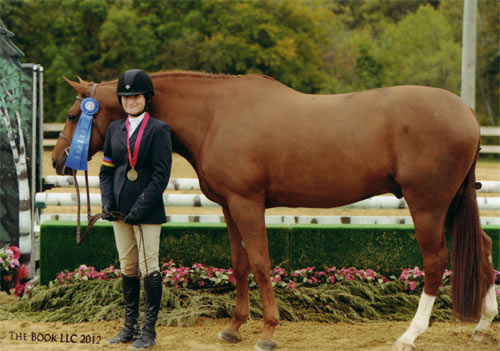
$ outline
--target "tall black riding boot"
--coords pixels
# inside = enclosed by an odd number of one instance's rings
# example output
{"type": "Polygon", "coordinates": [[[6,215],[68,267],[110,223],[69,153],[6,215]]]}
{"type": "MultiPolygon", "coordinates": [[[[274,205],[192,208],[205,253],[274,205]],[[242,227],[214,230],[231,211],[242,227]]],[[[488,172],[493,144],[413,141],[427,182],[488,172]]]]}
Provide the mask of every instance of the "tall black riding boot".
{"type": "Polygon", "coordinates": [[[162,291],[162,276],[160,272],[156,271],[147,276],[144,280],[146,303],[142,332],[140,338],[135,341],[130,347],[134,349],[146,349],[155,345],[156,337],[155,328],[161,303],[162,291]]]}
{"type": "Polygon", "coordinates": [[[111,344],[128,343],[134,341],[140,336],[139,313],[140,280],[136,277],[128,277],[123,274],[122,283],[124,296],[125,312],[125,325],[120,333],[115,337],[109,340],[108,343],[111,344]]]}

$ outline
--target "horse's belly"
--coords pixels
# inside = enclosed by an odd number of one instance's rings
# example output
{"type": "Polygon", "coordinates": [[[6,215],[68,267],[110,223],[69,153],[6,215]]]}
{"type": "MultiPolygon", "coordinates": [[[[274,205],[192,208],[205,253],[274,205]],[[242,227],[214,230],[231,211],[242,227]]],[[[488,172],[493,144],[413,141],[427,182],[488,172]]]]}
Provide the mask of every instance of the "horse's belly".
{"type": "Polygon", "coordinates": [[[399,196],[400,190],[398,186],[390,177],[373,173],[358,172],[342,177],[334,178],[323,175],[318,175],[314,178],[300,177],[303,179],[289,179],[289,181],[282,181],[279,187],[273,189],[269,189],[266,199],[266,207],[299,207],[322,208],[328,208],[341,206],[352,203],[377,195],[392,192],[399,196]]]}

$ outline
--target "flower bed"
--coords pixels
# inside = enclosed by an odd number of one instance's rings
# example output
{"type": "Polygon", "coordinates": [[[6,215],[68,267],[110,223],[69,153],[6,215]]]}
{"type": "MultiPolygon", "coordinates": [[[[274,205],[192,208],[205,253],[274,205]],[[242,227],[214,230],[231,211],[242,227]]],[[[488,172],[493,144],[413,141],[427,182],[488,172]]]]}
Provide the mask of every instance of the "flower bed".
{"type": "MultiPolygon", "coordinates": [[[[409,293],[419,292],[423,288],[425,273],[418,267],[404,269],[399,277],[393,276],[387,277],[370,269],[359,270],[354,267],[339,269],[335,267],[327,268],[322,270],[312,267],[296,270],[290,274],[285,269],[277,267],[272,270],[271,275],[272,286],[276,288],[295,289],[299,287],[316,287],[324,284],[331,285],[344,281],[358,281],[383,287],[386,283],[398,281],[403,284],[403,290],[409,293]]],[[[181,265],[177,266],[172,260],[162,265],[163,284],[168,287],[194,289],[227,288],[236,287],[232,269],[225,269],[205,266],[199,263],[189,267],[181,265]]],[[[106,280],[120,277],[120,271],[112,266],[97,272],[94,267],[82,265],[74,272],[66,271],[60,273],[50,285],[64,285],[70,283],[92,280],[106,280]]],[[[444,271],[441,287],[450,285],[451,270],[444,271]]],[[[249,273],[249,288],[257,287],[254,275],[249,273]]],[[[495,284],[500,285],[500,271],[494,270],[495,284]]],[[[496,289],[496,293],[500,296],[500,289],[496,289]]]]}
{"type": "Polygon", "coordinates": [[[19,258],[20,260],[21,253],[18,247],[14,246],[10,246],[9,248],[0,248],[0,291],[3,291],[10,295],[12,290],[14,290],[14,294],[19,297],[23,296],[25,289],[29,287],[29,283],[27,282],[28,272],[26,265],[20,265],[19,258]]]}
{"type": "MultiPolygon", "coordinates": [[[[342,268],[331,267],[322,270],[310,267],[289,272],[278,266],[270,272],[281,320],[294,321],[343,322],[382,320],[409,320],[414,316],[423,286],[424,274],[418,267],[403,270],[399,276],[386,277],[370,269],[342,268]]],[[[100,271],[82,264],[77,270],[61,272],[48,286],[36,285],[21,299],[14,303],[0,306],[0,319],[25,319],[43,321],[61,321],[72,323],[91,321],[123,319],[123,296],[119,270],[111,266],[100,271]]],[[[222,269],[195,264],[190,267],[178,265],[171,261],[162,265],[164,289],[159,319],[159,325],[190,326],[201,316],[212,318],[228,318],[234,314],[236,296],[234,276],[231,269],[222,269]]],[[[450,271],[446,271],[432,313],[432,319],[446,321],[451,319],[450,271]]],[[[254,275],[249,274],[250,319],[262,319],[262,304],[254,275]]],[[[500,284],[500,272],[495,271],[495,283],[500,284]]],[[[500,303],[500,289],[497,289],[497,299],[500,303]]]]}

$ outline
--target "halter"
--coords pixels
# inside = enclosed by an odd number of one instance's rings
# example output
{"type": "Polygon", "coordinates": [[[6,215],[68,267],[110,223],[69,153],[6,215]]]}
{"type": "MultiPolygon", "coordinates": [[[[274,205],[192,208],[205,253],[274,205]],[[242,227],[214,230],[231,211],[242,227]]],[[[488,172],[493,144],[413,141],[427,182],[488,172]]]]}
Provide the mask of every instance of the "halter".
{"type": "MultiPolygon", "coordinates": [[[[62,131],[59,134],[59,138],[61,138],[69,143],[70,146],[66,147],[64,151],[66,155],[67,156],[68,156],[72,141],[72,138],[70,138],[64,135],[62,131]]],[[[97,89],[97,84],[94,83],[91,88],[90,95],[89,97],[92,98],[94,97],[96,89],[97,89]]],[[[102,132],[99,128],[96,128],[97,131],[102,140],[106,139],[102,132]]],[[[78,95],[74,98],[81,101],[84,99],[78,95]]],[[[90,156],[88,156],[88,161],[89,161],[93,158],[90,156]]]]}

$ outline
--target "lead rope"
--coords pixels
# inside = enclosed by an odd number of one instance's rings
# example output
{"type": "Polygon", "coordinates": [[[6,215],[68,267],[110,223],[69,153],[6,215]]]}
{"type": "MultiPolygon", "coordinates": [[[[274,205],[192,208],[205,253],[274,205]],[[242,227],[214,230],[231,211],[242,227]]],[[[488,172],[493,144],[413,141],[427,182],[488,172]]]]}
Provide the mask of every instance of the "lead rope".
{"type": "MultiPolygon", "coordinates": [[[[138,224],[139,229],[140,233],[140,244],[142,245],[144,260],[144,262],[146,270],[146,277],[149,275],[147,263],[146,253],[145,248],[143,232],[141,224],[138,224]]],[[[139,249],[140,251],[140,248],[139,249]]]]}
{"type": "Polygon", "coordinates": [[[80,194],[79,187],[76,176],[77,172],[77,170],[72,170],[76,193],[77,199],[77,243],[79,244],[81,243],[80,236],[81,232],[80,221],[80,213],[81,209],[80,200],[80,194]]]}
{"type": "Polygon", "coordinates": [[[92,217],[91,213],[90,200],[89,188],[88,177],[88,171],[85,171],[85,182],[86,186],[87,202],[87,218],[88,222],[90,222],[92,217]]]}
{"type": "MultiPolygon", "coordinates": [[[[76,240],[79,245],[81,244],[95,223],[98,219],[102,218],[103,214],[99,213],[93,216],[91,214],[90,200],[90,196],[88,180],[88,173],[86,170],[85,173],[86,195],[87,199],[87,216],[88,224],[87,228],[82,237],[81,236],[81,222],[80,218],[81,212],[81,201],[79,187],[76,175],[78,170],[73,170],[73,179],[74,181],[77,200],[77,236],[76,240]]],[[[119,213],[115,213],[115,216],[119,217],[123,217],[123,214],[119,213]]]]}

